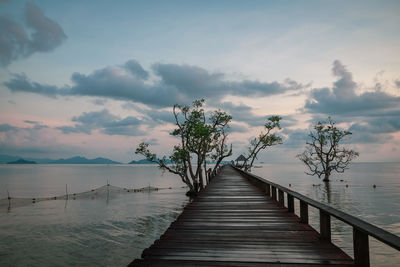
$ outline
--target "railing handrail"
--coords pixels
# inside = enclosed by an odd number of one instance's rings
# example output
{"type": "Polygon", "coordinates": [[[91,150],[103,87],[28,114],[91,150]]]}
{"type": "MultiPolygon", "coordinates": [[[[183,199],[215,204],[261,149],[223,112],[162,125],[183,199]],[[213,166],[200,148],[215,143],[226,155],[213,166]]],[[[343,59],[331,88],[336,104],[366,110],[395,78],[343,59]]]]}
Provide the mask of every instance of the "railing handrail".
{"type": "Polygon", "coordinates": [[[292,190],[280,185],[267,180],[263,178],[248,172],[246,172],[234,166],[233,167],[237,170],[245,175],[250,176],[255,179],[262,183],[275,187],[281,190],[291,196],[295,198],[305,202],[310,205],[348,224],[373,237],[395,249],[400,250],[400,237],[385,230],[376,226],[351,215],[332,207],[312,199],[292,190]]]}

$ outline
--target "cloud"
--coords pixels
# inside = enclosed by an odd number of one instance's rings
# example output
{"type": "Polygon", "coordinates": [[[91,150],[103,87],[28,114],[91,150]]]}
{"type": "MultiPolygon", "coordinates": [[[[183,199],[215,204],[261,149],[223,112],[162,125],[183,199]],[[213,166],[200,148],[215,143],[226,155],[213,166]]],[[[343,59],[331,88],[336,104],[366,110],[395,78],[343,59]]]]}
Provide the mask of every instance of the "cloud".
{"type": "Polygon", "coordinates": [[[4,16],[0,16],[0,66],[6,66],[11,63],[11,61],[21,56],[26,56],[26,49],[29,43],[29,39],[23,27],[14,21],[11,17],[2,15],[4,16]]]}
{"type": "Polygon", "coordinates": [[[7,132],[14,131],[18,130],[18,127],[15,127],[11,125],[7,124],[0,124],[0,132],[7,132]]]}
{"type": "Polygon", "coordinates": [[[16,132],[22,130],[38,130],[46,128],[50,128],[46,125],[44,125],[39,122],[35,121],[25,120],[26,121],[23,121],[33,127],[19,127],[13,126],[9,124],[0,124],[0,132],[16,132]]]}
{"type": "Polygon", "coordinates": [[[284,135],[283,146],[286,147],[296,148],[303,147],[305,146],[306,142],[309,138],[310,129],[291,129],[283,128],[282,133],[284,135]]]}
{"type": "Polygon", "coordinates": [[[400,131],[400,124],[399,115],[394,115],[396,116],[384,116],[377,118],[366,118],[361,122],[356,122],[352,124],[349,130],[352,132],[359,133],[359,134],[363,133],[378,134],[389,134],[394,133],[400,131]]]}
{"type": "Polygon", "coordinates": [[[395,80],[395,83],[396,87],[400,89],[400,80],[398,79],[399,80],[395,80]]]}
{"type": "Polygon", "coordinates": [[[200,98],[208,98],[217,103],[224,97],[231,95],[250,97],[261,97],[284,93],[288,91],[302,89],[303,85],[289,79],[282,83],[276,82],[267,83],[248,80],[238,81],[226,81],[224,73],[211,73],[204,69],[196,66],[169,64],[153,64],[152,69],[156,77],[152,82],[145,82],[149,74],[134,60],[130,60],[121,67],[107,67],[95,71],[87,75],[73,72],[71,79],[73,86],[59,87],[39,84],[31,81],[23,74],[15,74],[11,79],[3,84],[13,92],[27,92],[40,94],[52,97],[57,96],[86,96],[101,97],[122,100],[126,100],[155,107],[167,107],[177,103],[184,104],[200,98]]]}
{"type": "Polygon", "coordinates": [[[93,99],[95,100],[91,101],[94,105],[103,106],[106,104],[107,100],[105,99],[93,99]]]}
{"type": "Polygon", "coordinates": [[[249,80],[245,80],[237,82],[225,80],[225,74],[220,72],[216,73],[211,73],[204,69],[196,66],[171,64],[154,64],[152,67],[156,75],[161,77],[161,84],[168,87],[193,98],[212,97],[216,97],[219,99],[226,95],[232,95],[254,97],[266,96],[284,93],[289,90],[297,90],[303,88],[303,86],[294,81],[287,79],[283,83],[273,82],[269,83],[249,80]]]}
{"type": "Polygon", "coordinates": [[[75,133],[82,133],[91,134],[93,130],[100,130],[103,134],[112,135],[139,136],[146,134],[141,130],[139,128],[144,122],[138,118],[130,116],[123,119],[110,113],[107,109],[100,110],[102,111],[84,112],[82,115],[72,118],[72,121],[77,123],[73,126],[61,126],[56,128],[66,134],[75,133]]]}
{"type": "Polygon", "coordinates": [[[231,102],[223,102],[217,107],[221,107],[221,109],[232,115],[233,119],[233,121],[242,122],[243,122],[250,126],[260,126],[264,125],[268,117],[269,116],[261,116],[255,115],[252,111],[252,107],[242,104],[238,104],[238,105],[231,102]]]}
{"type": "MultiPolygon", "coordinates": [[[[241,122],[245,123],[251,127],[258,127],[262,126],[267,122],[268,118],[272,116],[272,114],[266,115],[257,115],[253,113],[253,108],[249,106],[242,104],[235,104],[231,102],[223,102],[215,107],[222,109],[233,116],[233,121],[241,122]]],[[[283,127],[287,127],[292,126],[297,123],[297,120],[292,116],[285,115],[287,116],[282,116],[281,125],[283,127]]]]}
{"type": "Polygon", "coordinates": [[[400,97],[394,96],[381,91],[379,85],[373,92],[365,92],[361,94],[356,94],[357,85],[353,80],[352,75],[340,61],[336,60],[333,64],[332,72],[339,79],[333,83],[333,88],[327,88],[313,89],[311,92],[310,99],[307,100],[305,106],[305,110],[309,112],[327,114],[331,115],[336,114],[345,115],[360,115],[366,112],[377,111],[389,108],[395,108],[399,107],[400,97]]]}
{"type": "Polygon", "coordinates": [[[245,133],[249,131],[249,128],[241,124],[235,123],[231,123],[228,130],[229,133],[235,133],[233,132],[240,133],[245,133]]]}
{"type": "Polygon", "coordinates": [[[44,15],[43,11],[37,6],[32,3],[28,2],[25,6],[24,18],[26,23],[27,31],[22,25],[15,21],[12,17],[5,15],[0,16],[0,66],[7,66],[13,61],[19,58],[26,58],[37,52],[50,52],[62,44],[67,37],[59,24],[44,15]],[[26,33],[29,32],[30,36],[26,33]]]}
{"type": "Polygon", "coordinates": [[[152,146],[153,146],[159,145],[159,143],[157,139],[156,138],[153,138],[149,139],[142,139],[142,142],[146,143],[152,146]]]}
{"type": "Polygon", "coordinates": [[[40,130],[38,129],[50,128],[46,125],[44,125],[39,122],[35,121],[27,120],[23,121],[28,124],[33,125],[33,129],[40,130]]]}
{"type": "Polygon", "coordinates": [[[144,79],[144,80],[148,79],[149,75],[149,73],[143,69],[143,67],[135,60],[130,60],[126,62],[124,66],[130,73],[140,79],[144,79]]]}
{"type": "Polygon", "coordinates": [[[333,119],[350,125],[349,130],[353,133],[350,139],[345,142],[349,143],[355,143],[366,144],[391,142],[393,138],[392,134],[400,131],[400,124],[399,120],[400,112],[400,97],[383,92],[383,85],[378,82],[370,91],[359,94],[355,92],[360,88],[353,80],[352,75],[340,61],[334,61],[332,71],[338,79],[333,84],[332,88],[325,88],[315,89],[311,91],[310,99],[306,101],[304,111],[312,113],[313,117],[313,121],[321,121],[322,117],[333,116],[333,119]]]}
{"type": "Polygon", "coordinates": [[[24,73],[20,74],[13,74],[11,79],[3,84],[13,92],[27,92],[40,94],[45,95],[49,97],[55,98],[57,94],[61,93],[57,88],[56,86],[43,85],[38,83],[32,82],[30,81],[24,73]]]}

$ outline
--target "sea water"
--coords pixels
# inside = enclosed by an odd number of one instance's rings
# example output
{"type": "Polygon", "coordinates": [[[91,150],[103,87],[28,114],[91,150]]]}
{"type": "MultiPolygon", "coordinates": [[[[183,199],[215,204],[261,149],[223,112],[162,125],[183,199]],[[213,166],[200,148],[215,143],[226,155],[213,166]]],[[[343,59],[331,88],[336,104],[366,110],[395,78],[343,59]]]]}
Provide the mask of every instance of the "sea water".
{"type": "MultiPolygon", "coordinates": [[[[307,170],[303,164],[265,164],[257,168],[253,168],[252,172],[257,175],[314,199],[329,205],[384,229],[400,237],[400,163],[353,163],[344,174],[334,174],[330,179],[329,183],[322,182],[318,177],[305,174],[307,170]]],[[[369,237],[371,266],[400,266],[400,252],[380,242],[373,238],[369,237]]],[[[331,218],[332,242],[337,245],[353,257],[352,227],[334,218],[331,218]]],[[[309,206],[310,225],[319,231],[319,210],[309,206]]],[[[295,202],[297,208],[295,213],[299,214],[299,203],[295,202]]]]}
{"type": "MultiPolygon", "coordinates": [[[[7,190],[12,198],[17,197],[34,198],[59,196],[65,194],[66,186],[69,193],[77,193],[104,186],[107,182],[114,186],[126,188],[140,188],[150,186],[167,189],[155,191],[116,195],[111,198],[76,199],[43,201],[13,208],[12,199],[10,207],[3,207],[0,211],[0,266],[125,266],[135,258],[139,258],[143,249],[149,246],[167,229],[169,225],[180,213],[189,200],[185,195],[186,190],[178,176],[160,171],[156,166],[144,165],[0,165],[0,198],[7,198],[7,190]]],[[[334,175],[328,187],[317,178],[304,175],[305,168],[300,164],[264,164],[252,172],[269,180],[290,188],[312,198],[328,204],[365,220],[400,236],[400,163],[355,163],[344,175],[334,175]]],[[[394,266],[400,262],[400,253],[377,241],[370,238],[371,260],[373,266],[394,266]]],[[[352,229],[339,221],[332,219],[332,241],[347,252],[352,255],[352,229]]],[[[310,207],[310,224],[318,230],[318,212],[310,207]]]]}

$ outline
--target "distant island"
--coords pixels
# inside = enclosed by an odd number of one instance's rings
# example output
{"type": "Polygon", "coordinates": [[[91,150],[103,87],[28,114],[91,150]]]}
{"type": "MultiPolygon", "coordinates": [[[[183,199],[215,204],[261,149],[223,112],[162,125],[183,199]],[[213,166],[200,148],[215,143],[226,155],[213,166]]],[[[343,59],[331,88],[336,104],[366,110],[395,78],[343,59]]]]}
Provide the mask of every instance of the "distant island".
{"type": "MultiPolygon", "coordinates": [[[[89,159],[81,156],[77,156],[68,158],[53,159],[45,158],[32,158],[17,156],[12,156],[8,155],[0,154],[0,164],[126,164],[126,163],[117,162],[106,158],[98,157],[93,159],[89,159]]],[[[127,164],[156,164],[158,164],[145,159],[139,160],[133,160],[127,164]]],[[[170,159],[166,159],[166,164],[174,164],[170,159]]],[[[222,161],[221,164],[230,164],[230,161],[222,161]]],[[[209,164],[213,164],[216,162],[206,162],[209,164]]]]}
{"type": "Polygon", "coordinates": [[[31,161],[25,160],[21,158],[22,159],[19,159],[15,161],[12,161],[6,163],[8,164],[38,164],[34,161],[31,161]]]}
{"type": "Polygon", "coordinates": [[[75,157],[64,159],[58,159],[48,163],[51,164],[120,164],[122,163],[118,162],[105,158],[97,157],[99,158],[92,159],[88,159],[84,157],[77,156],[75,157]]]}
{"type": "Polygon", "coordinates": [[[30,158],[23,158],[18,156],[0,155],[0,164],[122,164],[119,162],[115,161],[105,158],[97,157],[99,158],[92,159],[88,159],[84,157],[78,156],[73,157],[64,159],[63,158],[54,160],[55,159],[41,158],[36,158],[38,159],[30,158]]]}

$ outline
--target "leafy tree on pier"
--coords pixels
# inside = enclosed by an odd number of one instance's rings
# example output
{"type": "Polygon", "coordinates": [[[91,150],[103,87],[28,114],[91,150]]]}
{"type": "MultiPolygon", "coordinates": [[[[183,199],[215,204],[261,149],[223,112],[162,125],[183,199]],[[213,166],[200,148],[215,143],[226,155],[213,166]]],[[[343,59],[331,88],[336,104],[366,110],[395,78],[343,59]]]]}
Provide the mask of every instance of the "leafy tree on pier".
{"type": "Polygon", "coordinates": [[[276,132],[281,129],[280,124],[281,116],[270,116],[264,126],[266,132],[261,132],[258,137],[256,137],[250,141],[247,155],[244,157],[246,158],[242,166],[245,171],[251,171],[253,164],[255,159],[257,159],[258,153],[262,150],[266,149],[268,147],[273,146],[278,144],[282,144],[282,138],[276,132]]]}
{"type": "Polygon", "coordinates": [[[149,150],[149,145],[145,143],[141,143],[136,150],[135,154],[140,154],[144,156],[149,160],[158,164],[161,169],[166,170],[172,173],[179,175],[181,179],[189,188],[187,195],[192,196],[196,195],[205,185],[207,179],[210,172],[207,168],[207,160],[211,160],[215,161],[214,172],[218,167],[222,160],[232,154],[232,146],[228,147],[226,143],[227,141],[227,130],[232,117],[225,112],[218,110],[212,112],[207,120],[203,107],[205,99],[195,100],[191,106],[174,105],[173,110],[173,114],[177,128],[174,129],[171,134],[179,139],[179,144],[175,145],[169,158],[173,164],[167,164],[167,156],[160,158],[149,150]]]}
{"type": "Polygon", "coordinates": [[[317,122],[314,126],[314,131],[310,132],[309,136],[311,140],[306,142],[306,151],[296,156],[308,167],[309,171],[305,173],[312,176],[316,174],[319,178],[323,177],[323,182],[328,182],[331,174],[334,171],[342,173],[347,169],[350,162],[360,154],[352,150],[341,147],[339,144],[345,137],[353,134],[349,131],[340,129],[336,127],[334,123],[329,116],[328,122],[317,122]]]}

